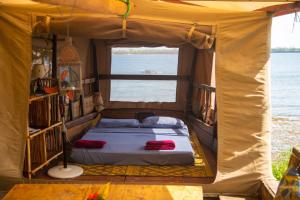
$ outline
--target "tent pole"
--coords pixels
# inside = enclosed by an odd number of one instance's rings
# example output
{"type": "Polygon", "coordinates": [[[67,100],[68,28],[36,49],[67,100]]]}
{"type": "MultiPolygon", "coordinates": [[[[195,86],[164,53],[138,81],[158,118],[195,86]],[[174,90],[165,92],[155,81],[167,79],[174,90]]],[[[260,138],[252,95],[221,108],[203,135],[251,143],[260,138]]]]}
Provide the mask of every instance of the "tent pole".
{"type": "Polygon", "coordinates": [[[65,124],[65,102],[66,94],[65,94],[61,96],[60,107],[61,116],[62,122],[62,129],[63,149],[63,165],[59,165],[52,168],[48,170],[48,174],[50,177],[62,179],[70,178],[74,178],[79,176],[83,173],[83,169],[79,166],[73,165],[68,165],[67,150],[66,134],[67,130],[65,124]]]}
{"type": "Polygon", "coordinates": [[[52,78],[55,79],[56,79],[57,75],[57,37],[54,33],[52,40],[52,78]]]}

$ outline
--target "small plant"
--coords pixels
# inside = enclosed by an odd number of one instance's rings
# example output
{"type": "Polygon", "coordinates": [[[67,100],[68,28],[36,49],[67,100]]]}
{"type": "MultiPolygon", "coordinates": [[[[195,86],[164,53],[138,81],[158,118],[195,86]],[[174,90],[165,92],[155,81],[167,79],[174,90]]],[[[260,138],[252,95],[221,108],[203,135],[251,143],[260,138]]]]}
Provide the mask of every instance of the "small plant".
{"type": "Polygon", "coordinates": [[[88,200],[106,200],[108,197],[108,195],[110,187],[110,183],[108,183],[103,186],[105,187],[98,188],[100,189],[96,192],[91,192],[91,188],[90,187],[87,193],[87,195],[85,199],[88,200]]]}
{"type": "Polygon", "coordinates": [[[281,180],[281,179],[283,175],[286,171],[288,167],[289,159],[291,155],[291,150],[286,151],[282,152],[281,152],[276,160],[273,161],[272,166],[272,171],[274,176],[278,181],[281,180]]]}

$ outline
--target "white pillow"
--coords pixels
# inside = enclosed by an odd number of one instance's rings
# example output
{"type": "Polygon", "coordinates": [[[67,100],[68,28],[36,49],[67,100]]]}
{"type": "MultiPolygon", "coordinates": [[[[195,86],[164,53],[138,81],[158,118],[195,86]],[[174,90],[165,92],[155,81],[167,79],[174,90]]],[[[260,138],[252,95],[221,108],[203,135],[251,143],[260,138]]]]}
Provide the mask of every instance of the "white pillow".
{"type": "Polygon", "coordinates": [[[116,119],[106,118],[102,118],[97,126],[98,128],[102,127],[109,128],[129,127],[134,128],[138,128],[139,126],[140,125],[138,120],[136,119],[116,119]]]}
{"type": "Polygon", "coordinates": [[[150,128],[183,128],[185,125],[183,121],[179,119],[171,117],[157,116],[151,116],[144,119],[142,125],[141,123],[141,127],[150,128]]]}

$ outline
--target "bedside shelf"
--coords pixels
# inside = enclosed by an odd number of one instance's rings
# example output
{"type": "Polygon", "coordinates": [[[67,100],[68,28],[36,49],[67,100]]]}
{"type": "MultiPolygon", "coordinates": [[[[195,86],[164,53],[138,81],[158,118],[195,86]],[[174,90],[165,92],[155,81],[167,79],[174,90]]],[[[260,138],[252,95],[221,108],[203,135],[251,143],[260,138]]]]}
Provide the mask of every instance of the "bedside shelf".
{"type": "Polygon", "coordinates": [[[26,135],[26,155],[24,167],[24,171],[26,176],[30,179],[33,175],[44,167],[48,165],[52,161],[62,154],[62,124],[60,116],[59,105],[59,97],[58,93],[52,93],[39,96],[31,96],[29,100],[29,115],[28,117],[29,127],[32,127],[32,130],[36,129],[36,131],[30,132],[28,128],[26,135]]]}

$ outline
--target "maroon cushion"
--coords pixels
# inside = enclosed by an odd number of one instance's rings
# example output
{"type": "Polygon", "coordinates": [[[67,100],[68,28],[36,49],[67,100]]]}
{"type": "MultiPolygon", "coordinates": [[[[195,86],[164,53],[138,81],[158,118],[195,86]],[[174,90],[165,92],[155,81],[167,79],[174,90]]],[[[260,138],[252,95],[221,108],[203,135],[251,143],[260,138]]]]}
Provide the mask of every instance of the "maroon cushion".
{"type": "Polygon", "coordinates": [[[164,145],[158,146],[148,146],[146,145],[144,149],[147,150],[174,150],[175,148],[175,146],[164,145]]]}
{"type": "Polygon", "coordinates": [[[175,145],[174,141],[170,140],[150,140],[152,141],[147,141],[145,146],[145,150],[171,150],[175,149],[175,145]]]}
{"type": "Polygon", "coordinates": [[[162,146],[162,145],[166,146],[170,146],[175,147],[175,144],[173,140],[151,140],[146,142],[146,146],[162,146]]]}

